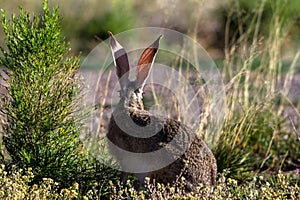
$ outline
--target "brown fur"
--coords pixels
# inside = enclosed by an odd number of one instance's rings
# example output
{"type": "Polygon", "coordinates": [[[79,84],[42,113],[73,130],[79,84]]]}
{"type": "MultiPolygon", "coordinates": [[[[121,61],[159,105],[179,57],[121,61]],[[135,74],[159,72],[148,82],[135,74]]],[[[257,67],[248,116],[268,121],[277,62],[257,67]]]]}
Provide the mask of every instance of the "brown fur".
{"type": "MultiPolygon", "coordinates": [[[[190,129],[176,120],[154,116],[147,111],[134,107],[143,103],[139,102],[131,102],[128,106],[124,105],[126,101],[124,97],[117,107],[112,116],[109,126],[109,131],[107,135],[109,140],[119,147],[130,152],[141,153],[151,152],[166,147],[167,155],[172,156],[181,155],[179,159],[167,166],[161,169],[141,175],[140,181],[144,181],[143,178],[147,176],[161,183],[175,183],[181,176],[185,176],[190,189],[200,183],[207,185],[214,185],[217,173],[217,167],[215,158],[211,151],[201,138],[200,138],[190,129]],[[140,126],[146,126],[152,123],[162,128],[158,133],[151,137],[147,138],[140,138],[129,135],[121,130],[118,126],[114,118],[114,115],[127,115],[136,124],[140,126]],[[175,143],[177,145],[172,145],[167,148],[166,145],[173,140],[175,135],[179,135],[180,136],[175,143]],[[181,154],[187,149],[187,150],[182,156],[181,154]]],[[[111,152],[120,163],[121,167],[129,161],[122,155],[118,156],[118,153],[111,152]]],[[[129,99],[133,99],[130,95],[129,99]]]]}
{"type": "MultiPolygon", "coordinates": [[[[120,45],[110,32],[111,40],[111,48],[121,88],[121,99],[113,113],[109,126],[107,137],[113,144],[109,143],[109,148],[110,152],[120,164],[121,168],[124,170],[129,166],[128,163],[137,165],[141,171],[149,166],[159,166],[167,160],[173,161],[168,166],[143,173],[136,173],[135,175],[143,186],[145,176],[149,176],[151,180],[155,179],[157,182],[175,184],[182,175],[186,178],[188,188],[192,190],[200,183],[207,185],[214,185],[217,173],[217,167],[216,160],[213,154],[201,138],[198,137],[195,132],[180,122],[176,120],[153,115],[144,109],[143,100],[143,88],[149,75],[150,70],[159,46],[159,40],[163,37],[161,36],[143,52],[139,61],[136,73],[136,81],[130,82],[128,78],[129,65],[125,49],[120,45]],[[157,157],[149,159],[149,157],[143,155],[139,157],[135,154],[133,155],[120,152],[115,146],[132,153],[147,153],[159,151],[157,157]],[[150,128],[154,135],[145,138],[145,130],[150,128]],[[124,132],[118,125],[124,126],[129,133],[124,132]],[[146,129],[137,129],[142,127],[146,129]],[[130,135],[135,132],[134,136],[130,135]]],[[[127,173],[122,173],[123,183],[127,178],[127,173]]]]}

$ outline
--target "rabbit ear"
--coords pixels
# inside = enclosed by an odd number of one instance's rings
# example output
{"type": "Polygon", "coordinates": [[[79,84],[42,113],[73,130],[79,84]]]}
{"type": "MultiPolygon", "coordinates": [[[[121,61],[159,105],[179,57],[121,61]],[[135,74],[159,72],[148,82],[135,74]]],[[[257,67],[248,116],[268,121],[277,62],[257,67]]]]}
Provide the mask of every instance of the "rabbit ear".
{"type": "Polygon", "coordinates": [[[128,81],[129,71],[129,63],[127,54],[125,50],[119,43],[115,38],[111,32],[109,32],[110,38],[110,45],[114,61],[114,64],[116,68],[116,72],[119,79],[119,80],[122,90],[124,90],[129,80],[128,81]]]}
{"type": "Polygon", "coordinates": [[[138,64],[136,71],[137,82],[138,84],[138,88],[143,89],[148,78],[150,73],[150,70],[152,66],[159,47],[159,42],[162,37],[162,35],[160,35],[158,39],[153,42],[149,47],[145,49],[140,58],[138,64]]]}

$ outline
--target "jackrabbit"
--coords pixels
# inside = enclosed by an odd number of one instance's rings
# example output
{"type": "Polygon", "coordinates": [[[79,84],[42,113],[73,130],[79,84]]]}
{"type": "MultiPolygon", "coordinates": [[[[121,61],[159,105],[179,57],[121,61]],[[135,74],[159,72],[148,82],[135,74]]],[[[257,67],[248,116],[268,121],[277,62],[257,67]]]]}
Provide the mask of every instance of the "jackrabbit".
{"type": "Polygon", "coordinates": [[[127,180],[127,172],[133,172],[140,182],[140,186],[143,185],[146,177],[161,183],[175,183],[182,175],[185,179],[188,187],[192,189],[200,183],[207,185],[214,185],[217,173],[217,166],[215,157],[204,141],[197,136],[195,132],[180,122],[175,120],[153,115],[144,109],[143,101],[143,90],[159,47],[159,43],[161,36],[148,47],[144,51],[140,57],[136,71],[136,81],[129,81],[128,77],[128,73],[130,69],[127,54],[125,50],[114,37],[110,31],[110,44],[115,66],[121,89],[120,92],[120,101],[113,113],[111,118],[107,135],[109,143],[109,151],[119,163],[123,172],[121,177],[123,182],[127,180]],[[159,155],[155,154],[156,159],[148,158],[147,153],[161,151],[159,155]],[[165,160],[170,160],[169,164],[158,168],[154,168],[167,161],[165,160]],[[149,137],[145,137],[146,132],[155,132],[157,133],[149,137]],[[153,127],[143,131],[143,128],[153,127]],[[131,151],[134,154],[126,154],[131,151]],[[149,170],[152,165],[153,171],[149,170]]]}

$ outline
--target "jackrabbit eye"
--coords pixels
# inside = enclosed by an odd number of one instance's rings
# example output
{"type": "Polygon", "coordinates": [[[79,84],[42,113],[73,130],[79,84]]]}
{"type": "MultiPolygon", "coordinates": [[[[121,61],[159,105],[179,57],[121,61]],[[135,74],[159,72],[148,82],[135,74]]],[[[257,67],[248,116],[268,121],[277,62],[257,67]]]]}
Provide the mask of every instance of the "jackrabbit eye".
{"type": "Polygon", "coordinates": [[[140,92],[139,89],[139,88],[135,90],[134,89],[134,93],[138,94],[140,92]]]}

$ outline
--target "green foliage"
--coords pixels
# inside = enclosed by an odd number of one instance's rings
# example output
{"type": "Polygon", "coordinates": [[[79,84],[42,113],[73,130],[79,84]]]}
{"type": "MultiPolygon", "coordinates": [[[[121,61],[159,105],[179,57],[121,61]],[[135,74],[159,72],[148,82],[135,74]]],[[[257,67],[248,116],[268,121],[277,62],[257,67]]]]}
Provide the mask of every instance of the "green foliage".
{"type": "Polygon", "coordinates": [[[85,26],[87,27],[83,27],[82,32],[85,36],[86,37],[93,37],[95,34],[101,38],[105,39],[109,37],[107,30],[114,31],[112,32],[117,33],[128,30],[128,29],[133,28],[134,20],[134,11],[132,3],[129,1],[112,1],[112,3],[110,7],[102,16],[92,20],[85,26]]]}
{"type": "MultiPolygon", "coordinates": [[[[109,38],[108,31],[113,32],[115,34],[134,28],[134,26],[136,19],[134,6],[132,0],[122,1],[114,0],[110,1],[110,5],[105,11],[102,15],[98,15],[86,23],[82,25],[78,31],[78,38],[83,42],[88,45],[92,39],[99,38],[103,40],[109,38]]],[[[86,51],[89,46],[87,45],[83,45],[79,47],[81,51],[86,51]]]]}
{"type": "Polygon", "coordinates": [[[74,176],[78,170],[80,163],[79,152],[78,129],[75,124],[77,118],[72,114],[76,107],[76,102],[75,95],[78,91],[78,82],[75,77],[75,73],[79,66],[79,58],[68,56],[69,48],[61,34],[59,13],[57,7],[52,11],[50,11],[45,0],[43,9],[44,13],[41,17],[34,16],[32,17],[21,9],[18,16],[12,15],[10,22],[3,10],[2,15],[2,24],[6,37],[5,41],[8,51],[2,50],[3,56],[0,60],[2,65],[5,67],[9,80],[7,80],[7,94],[3,98],[3,103],[1,109],[7,119],[4,128],[3,144],[8,152],[12,162],[22,167],[32,167],[36,176],[39,180],[44,177],[51,177],[57,180],[67,180],[74,176]]]}
{"type": "MultiPolygon", "coordinates": [[[[70,50],[61,33],[60,19],[58,7],[50,11],[45,0],[43,9],[44,13],[41,17],[32,16],[20,9],[19,16],[13,15],[10,22],[3,10],[2,15],[2,23],[6,36],[7,51],[1,48],[3,55],[0,60],[9,78],[6,81],[6,94],[2,98],[1,111],[4,115],[5,122],[3,126],[3,144],[8,153],[9,157],[2,161],[8,162],[24,169],[31,168],[34,175],[32,180],[35,184],[47,177],[59,182],[62,186],[71,185],[74,180],[82,184],[81,190],[88,188],[91,181],[100,180],[101,185],[108,184],[108,180],[113,179],[117,172],[88,157],[79,139],[80,124],[82,117],[79,104],[80,83],[75,74],[79,67],[79,58],[68,55],[70,50]]],[[[105,186],[103,191],[108,190],[105,186]]]]}

